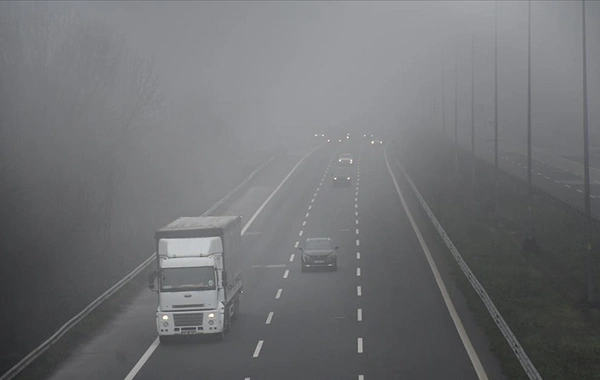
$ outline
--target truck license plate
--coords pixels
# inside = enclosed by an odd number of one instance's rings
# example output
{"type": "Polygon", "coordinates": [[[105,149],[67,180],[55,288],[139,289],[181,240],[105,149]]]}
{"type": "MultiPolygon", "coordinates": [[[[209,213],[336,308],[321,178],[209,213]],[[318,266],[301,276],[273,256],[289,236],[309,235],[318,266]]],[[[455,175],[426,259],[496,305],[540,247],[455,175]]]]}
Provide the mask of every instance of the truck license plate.
{"type": "Polygon", "coordinates": [[[197,331],[182,331],[182,334],[185,335],[190,335],[197,334],[197,331]]]}
{"type": "Polygon", "coordinates": [[[316,260],[314,261],[316,264],[320,264],[324,263],[324,260],[316,260]]]}

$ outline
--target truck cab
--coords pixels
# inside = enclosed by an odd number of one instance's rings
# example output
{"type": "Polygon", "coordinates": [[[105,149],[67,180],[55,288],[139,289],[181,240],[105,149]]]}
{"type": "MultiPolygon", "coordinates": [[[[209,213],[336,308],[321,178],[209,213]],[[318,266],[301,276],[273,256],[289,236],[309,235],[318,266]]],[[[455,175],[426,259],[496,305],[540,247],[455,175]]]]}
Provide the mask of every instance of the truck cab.
{"type": "Polygon", "coordinates": [[[150,275],[150,288],[158,293],[158,305],[156,315],[157,329],[161,342],[172,336],[189,335],[214,334],[221,339],[228,330],[232,317],[237,316],[241,291],[241,278],[239,258],[239,242],[241,235],[239,228],[204,228],[201,222],[195,221],[196,227],[183,233],[179,230],[171,228],[163,229],[157,239],[157,270],[150,275]],[[227,268],[237,275],[234,283],[227,283],[227,268]]]}

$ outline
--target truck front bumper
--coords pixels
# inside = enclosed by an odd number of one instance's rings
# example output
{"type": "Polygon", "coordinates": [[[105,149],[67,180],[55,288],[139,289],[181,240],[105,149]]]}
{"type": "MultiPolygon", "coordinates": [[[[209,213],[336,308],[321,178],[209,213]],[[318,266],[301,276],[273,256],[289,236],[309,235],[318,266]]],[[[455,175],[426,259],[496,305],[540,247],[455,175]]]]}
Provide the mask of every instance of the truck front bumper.
{"type": "Polygon", "coordinates": [[[157,312],[156,322],[158,335],[162,336],[185,335],[192,335],[215,334],[223,332],[223,314],[216,310],[203,310],[197,311],[157,312]]]}

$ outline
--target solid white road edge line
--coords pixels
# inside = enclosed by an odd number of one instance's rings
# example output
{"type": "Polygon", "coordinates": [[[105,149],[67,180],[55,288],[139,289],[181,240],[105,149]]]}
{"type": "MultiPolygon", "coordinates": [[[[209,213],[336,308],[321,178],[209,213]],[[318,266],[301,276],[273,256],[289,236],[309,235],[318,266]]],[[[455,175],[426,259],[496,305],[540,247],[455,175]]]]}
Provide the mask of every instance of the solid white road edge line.
{"type": "Polygon", "coordinates": [[[125,380],[133,380],[136,375],[141,369],[145,363],[149,358],[158,346],[160,342],[158,337],[156,337],[156,338],[140,359],[125,378],[125,380]]]}
{"type": "MultiPolygon", "coordinates": [[[[248,221],[242,230],[240,235],[244,235],[246,231],[252,224],[256,218],[268,203],[286,182],[306,158],[319,148],[317,147],[311,150],[298,161],[297,163],[263,203],[248,221]]],[[[158,336],[128,374],[124,380],[133,380],[137,374],[153,353],[159,344],[158,336]]]]}
{"type": "Polygon", "coordinates": [[[256,347],[254,352],[253,355],[254,358],[257,358],[259,355],[264,342],[263,340],[259,340],[256,347]]]}
{"type": "Polygon", "coordinates": [[[403,207],[425,255],[447,308],[465,349],[471,361],[479,380],[488,380],[488,377],[460,319],[458,315],[437,267],[422,235],[410,211],[387,158],[387,150],[388,142],[384,150],[384,156],[386,164],[403,207]]]}

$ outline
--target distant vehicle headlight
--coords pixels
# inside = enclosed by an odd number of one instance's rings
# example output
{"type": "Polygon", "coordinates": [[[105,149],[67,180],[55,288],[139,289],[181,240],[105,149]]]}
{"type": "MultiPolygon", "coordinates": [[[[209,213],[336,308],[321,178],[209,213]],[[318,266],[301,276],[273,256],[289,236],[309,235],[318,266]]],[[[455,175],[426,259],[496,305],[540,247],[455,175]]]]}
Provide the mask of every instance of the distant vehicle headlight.
{"type": "Polygon", "coordinates": [[[211,313],[208,314],[208,318],[212,318],[211,319],[215,318],[215,314],[211,312],[211,313]]]}
{"type": "Polygon", "coordinates": [[[337,180],[337,177],[332,178],[335,180],[337,180]]]}
{"type": "Polygon", "coordinates": [[[350,162],[351,165],[353,162],[353,160],[351,158],[349,162],[350,162]]]}
{"type": "Polygon", "coordinates": [[[371,141],[371,144],[374,144],[374,141],[371,141]]]}
{"type": "Polygon", "coordinates": [[[318,134],[313,135],[316,137],[318,137],[318,134]]]}
{"type": "Polygon", "coordinates": [[[326,135],[322,134],[321,133],[321,137],[324,137],[326,135]]]}
{"type": "Polygon", "coordinates": [[[342,159],[339,159],[338,162],[342,162],[342,159]]]}
{"type": "Polygon", "coordinates": [[[330,142],[330,139],[327,139],[327,142],[330,142]]]}
{"type": "Polygon", "coordinates": [[[165,321],[169,320],[169,316],[167,315],[162,315],[161,319],[164,321],[165,321]]]}
{"type": "Polygon", "coordinates": [[[349,180],[352,178],[348,177],[346,178],[349,180]]]}

